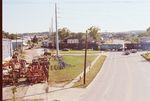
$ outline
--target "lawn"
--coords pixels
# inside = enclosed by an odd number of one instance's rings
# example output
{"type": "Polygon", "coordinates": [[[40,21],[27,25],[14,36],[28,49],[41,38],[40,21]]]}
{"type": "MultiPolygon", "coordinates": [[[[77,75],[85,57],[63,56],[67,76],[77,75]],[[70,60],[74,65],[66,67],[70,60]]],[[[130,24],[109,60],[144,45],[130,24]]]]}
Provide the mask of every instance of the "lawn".
{"type": "Polygon", "coordinates": [[[141,55],[147,60],[150,61],[150,52],[148,52],[141,55]]]}
{"type": "MultiPolygon", "coordinates": [[[[83,50],[74,50],[64,51],[60,50],[60,54],[84,54],[86,52],[83,50]]],[[[100,53],[100,51],[93,50],[89,50],[88,49],[87,54],[93,54],[100,53]]],[[[54,53],[56,53],[55,49],[53,52],[54,53]]]]}
{"type": "Polygon", "coordinates": [[[94,65],[86,75],[86,83],[87,84],[83,85],[83,78],[81,78],[81,80],[75,83],[73,87],[80,87],[84,88],[88,86],[96,76],[97,74],[100,70],[106,58],[106,56],[102,55],[97,61],[94,65]]]}
{"type": "MultiPolygon", "coordinates": [[[[51,59],[50,62],[49,77],[49,83],[56,83],[69,82],[77,76],[83,71],[84,63],[84,56],[63,56],[63,61],[67,64],[69,65],[67,66],[63,69],[55,69],[54,70],[53,66],[56,66],[57,68],[58,64],[57,60],[51,59]],[[51,69],[52,67],[53,69],[51,69]]],[[[89,56],[87,56],[87,62],[88,64],[86,65],[90,65],[90,64],[96,57],[94,54],[93,56],[91,55],[89,56]]]]}

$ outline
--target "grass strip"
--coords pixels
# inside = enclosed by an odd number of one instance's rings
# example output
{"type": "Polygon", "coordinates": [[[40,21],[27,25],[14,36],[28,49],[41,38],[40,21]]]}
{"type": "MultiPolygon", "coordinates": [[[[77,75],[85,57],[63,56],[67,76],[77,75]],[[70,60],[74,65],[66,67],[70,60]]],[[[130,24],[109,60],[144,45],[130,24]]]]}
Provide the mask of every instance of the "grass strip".
{"type": "Polygon", "coordinates": [[[75,83],[73,87],[85,88],[86,87],[91,83],[96,76],[97,74],[100,70],[106,58],[106,57],[107,56],[104,55],[100,56],[100,57],[90,70],[86,75],[86,83],[87,84],[83,85],[83,78],[81,78],[81,80],[75,83]]]}
{"type": "MultiPolygon", "coordinates": [[[[51,59],[50,63],[49,76],[49,82],[57,83],[68,82],[72,81],[72,79],[73,79],[77,76],[83,71],[84,61],[84,56],[63,56],[63,61],[67,64],[68,64],[70,65],[63,69],[58,70],[60,69],[51,69],[51,66],[56,66],[57,68],[58,64],[58,61],[51,59]]],[[[87,62],[90,63],[87,65],[90,65],[91,62],[92,64],[92,61],[97,57],[94,55],[92,56],[87,56],[87,62]]]]}
{"type": "MultiPolygon", "coordinates": [[[[83,50],[74,50],[64,51],[60,50],[60,54],[84,54],[86,52],[83,50]]],[[[88,49],[87,54],[96,54],[101,52],[99,51],[93,50],[89,50],[88,49]]],[[[56,53],[55,49],[54,51],[53,49],[53,54],[56,53]]]]}
{"type": "MultiPolygon", "coordinates": [[[[44,101],[44,99],[17,99],[16,97],[15,101],[44,101]]],[[[5,101],[14,101],[12,99],[10,100],[2,100],[5,101]]]]}
{"type": "Polygon", "coordinates": [[[150,53],[148,52],[141,55],[148,61],[150,61],[150,53]]]}

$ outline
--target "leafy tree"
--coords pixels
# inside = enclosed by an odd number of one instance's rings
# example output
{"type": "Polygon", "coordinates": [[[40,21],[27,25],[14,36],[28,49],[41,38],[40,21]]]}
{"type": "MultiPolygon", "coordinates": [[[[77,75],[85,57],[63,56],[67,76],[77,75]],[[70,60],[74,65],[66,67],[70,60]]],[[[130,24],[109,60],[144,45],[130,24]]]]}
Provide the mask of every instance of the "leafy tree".
{"type": "Polygon", "coordinates": [[[11,40],[13,40],[17,38],[17,35],[12,33],[12,34],[9,33],[4,31],[2,32],[3,38],[13,39],[11,40]]]}
{"type": "Polygon", "coordinates": [[[10,37],[8,38],[13,40],[17,38],[17,35],[15,34],[11,34],[8,36],[10,37]]]}
{"type": "Polygon", "coordinates": [[[150,36],[150,27],[148,28],[147,29],[145,33],[143,33],[139,34],[139,37],[148,36],[150,36]]]}
{"type": "Polygon", "coordinates": [[[147,32],[150,32],[150,26],[148,29],[147,27],[147,32]]]}
{"type": "Polygon", "coordinates": [[[7,32],[2,31],[2,34],[3,38],[8,38],[9,37],[9,33],[7,32]]]}
{"type": "Polygon", "coordinates": [[[131,35],[127,35],[129,36],[126,36],[125,40],[128,41],[130,41],[132,43],[138,43],[139,41],[139,37],[137,36],[131,35]]]}
{"type": "Polygon", "coordinates": [[[97,27],[93,26],[89,28],[87,29],[89,30],[87,30],[89,34],[89,36],[93,38],[95,41],[99,41],[100,39],[100,32],[99,34],[100,29],[97,27]]]}
{"type": "Polygon", "coordinates": [[[76,37],[76,33],[75,32],[71,32],[69,36],[70,37],[74,37],[75,38],[76,37]]]}
{"type": "Polygon", "coordinates": [[[146,32],[146,35],[150,36],[150,27],[149,27],[146,32]]]}
{"type": "Polygon", "coordinates": [[[32,40],[33,43],[38,43],[38,39],[36,35],[35,35],[32,40]]]}
{"type": "Polygon", "coordinates": [[[70,33],[69,28],[68,30],[65,26],[64,28],[58,30],[59,38],[62,40],[70,35],[70,33]]]}
{"type": "Polygon", "coordinates": [[[31,45],[31,41],[29,39],[27,42],[28,45],[31,45]]]}
{"type": "Polygon", "coordinates": [[[79,39],[83,39],[83,36],[85,36],[85,33],[80,32],[76,34],[76,37],[79,39]]]}

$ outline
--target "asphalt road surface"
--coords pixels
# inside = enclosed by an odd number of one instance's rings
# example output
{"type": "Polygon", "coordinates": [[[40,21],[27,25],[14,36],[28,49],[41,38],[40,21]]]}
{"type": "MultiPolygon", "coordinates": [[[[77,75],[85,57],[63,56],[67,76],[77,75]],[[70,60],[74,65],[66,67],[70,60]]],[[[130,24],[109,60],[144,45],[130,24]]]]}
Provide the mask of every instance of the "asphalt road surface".
{"type": "Polygon", "coordinates": [[[101,70],[98,74],[94,80],[88,87],[84,93],[82,93],[78,100],[75,101],[150,101],[150,62],[147,62],[144,58],[140,56],[140,53],[135,53],[128,55],[122,55],[122,52],[111,52],[107,58],[101,70]]]}

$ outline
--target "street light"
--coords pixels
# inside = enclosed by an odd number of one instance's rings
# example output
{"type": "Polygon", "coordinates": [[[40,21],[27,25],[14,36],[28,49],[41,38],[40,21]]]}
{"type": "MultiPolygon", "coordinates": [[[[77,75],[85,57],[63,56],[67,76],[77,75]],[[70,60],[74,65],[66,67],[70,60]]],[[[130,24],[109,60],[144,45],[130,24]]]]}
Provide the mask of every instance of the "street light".
{"type": "Polygon", "coordinates": [[[83,84],[86,84],[86,64],[87,52],[87,38],[88,30],[86,30],[86,34],[85,47],[85,53],[84,66],[84,75],[83,84]]]}

